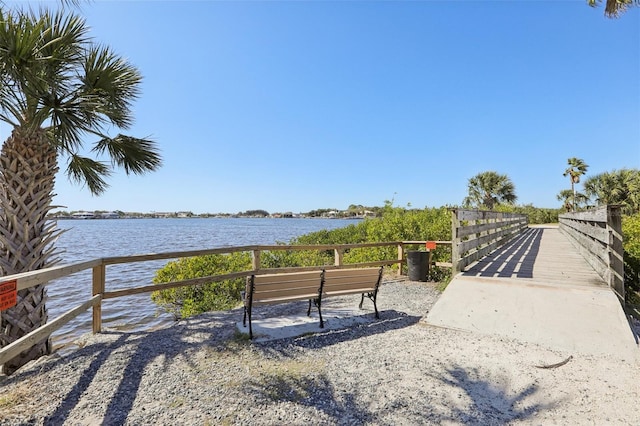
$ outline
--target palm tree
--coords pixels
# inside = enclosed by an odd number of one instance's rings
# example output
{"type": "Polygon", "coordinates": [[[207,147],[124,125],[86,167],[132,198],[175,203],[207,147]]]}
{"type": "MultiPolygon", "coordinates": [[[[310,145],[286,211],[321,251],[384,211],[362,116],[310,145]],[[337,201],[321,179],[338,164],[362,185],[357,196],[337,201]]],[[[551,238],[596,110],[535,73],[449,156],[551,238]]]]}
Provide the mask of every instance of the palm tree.
{"type": "MultiPolygon", "coordinates": [[[[617,18],[623,13],[631,6],[636,5],[636,6],[640,5],[640,0],[606,0],[605,7],[605,16],[612,18],[617,18]]],[[[596,7],[603,2],[601,0],[587,0],[589,6],[596,7]]]]}
{"type": "Polygon", "coordinates": [[[501,175],[494,171],[485,171],[469,179],[468,188],[468,195],[463,202],[466,207],[474,206],[477,207],[484,207],[492,211],[494,206],[502,203],[513,204],[517,198],[515,194],[515,186],[507,175],[501,175]]]}
{"type": "MultiPolygon", "coordinates": [[[[55,177],[60,159],[66,159],[66,173],[72,181],[85,185],[96,196],[108,187],[105,179],[115,167],[122,167],[127,174],[139,174],[157,169],[162,161],[153,141],[119,134],[110,138],[106,133],[108,128],[127,129],[132,123],[131,103],[138,97],[141,77],[137,69],[106,47],[95,44],[87,35],[88,30],[83,19],[63,11],[52,13],[45,10],[39,13],[10,11],[0,9],[0,119],[12,127],[12,132],[0,149],[0,275],[6,275],[36,270],[51,266],[59,261],[53,244],[59,233],[55,222],[49,221],[46,216],[56,206],[52,206],[55,177]],[[84,155],[84,138],[95,138],[89,151],[94,158],[84,155]]],[[[0,313],[0,348],[5,346],[47,322],[46,289],[41,285],[19,291],[17,305],[0,313]]],[[[47,339],[4,365],[4,372],[10,373],[26,362],[49,352],[49,344],[47,339]]]]}
{"type": "Polygon", "coordinates": [[[585,191],[588,197],[593,198],[598,205],[616,204],[621,206],[626,213],[632,214],[640,210],[640,170],[636,169],[622,169],[615,171],[602,173],[588,178],[584,183],[585,191]]]}
{"type": "Polygon", "coordinates": [[[583,160],[573,157],[568,159],[568,167],[563,174],[563,176],[570,176],[571,188],[573,194],[573,201],[572,203],[573,211],[576,211],[576,195],[575,184],[580,183],[580,177],[587,172],[588,166],[583,160]]]}
{"type": "Polygon", "coordinates": [[[587,204],[589,200],[589,197],[579,192],[574,192],[568,189],[564,189],[566,190],[561,190],[557,196],[558,200],[563,202],[563,208],[568,212],[573,211],[573,199],[576,203],[576,206],[580,206],[582,204],[587,204]]]}

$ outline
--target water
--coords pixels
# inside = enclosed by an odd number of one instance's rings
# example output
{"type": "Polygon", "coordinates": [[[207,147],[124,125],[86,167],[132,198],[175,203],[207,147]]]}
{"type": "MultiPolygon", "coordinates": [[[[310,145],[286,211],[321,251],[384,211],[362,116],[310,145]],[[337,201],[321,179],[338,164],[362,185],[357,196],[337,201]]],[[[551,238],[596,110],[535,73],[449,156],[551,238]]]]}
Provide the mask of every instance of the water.
{"type": "MultiPolygon", "coordinates": [[[[292,238],[323,229],[334,229],[357,223],[353,220],[339,219],[294,219],[290,218],[274,219],[226,218],[181,218],[175,219],[64,220],[57,221],[59,228],[66,230],[55,245],[60,249],[64,264],[73,263],[106,257],[207,249],[227,246],[268,245],[278,242],[289,242],[292,238]]],[[[174,321],[172,316],[159,310],[150,299],[150,293],[105,300],[102,305],[102,315],[103,327],[128,330],[145,330],[169,324],[174,321]]],[[[48,287],[48,298],[49,319],[55,318],[90,298],[92,291],[91,269],[52,282],[48,287]]],[[[165,265],[169,260],[106,266],[106,291],[149,285],[157,269],[165,265]]],[[[82,335],[91,331],[91,308],[52,335],[54,347],[60,348],[70,344],[82,335]]]]}

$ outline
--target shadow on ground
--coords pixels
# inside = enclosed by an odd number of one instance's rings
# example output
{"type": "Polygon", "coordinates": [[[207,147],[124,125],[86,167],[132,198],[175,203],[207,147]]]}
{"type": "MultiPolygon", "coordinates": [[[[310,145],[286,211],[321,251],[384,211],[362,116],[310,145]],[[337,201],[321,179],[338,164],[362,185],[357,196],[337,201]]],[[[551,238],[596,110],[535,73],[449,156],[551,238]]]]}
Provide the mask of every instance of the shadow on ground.
{"type": "MultiPolygon", "coordinates": [[[[268,342],[261,344],[251,342],[237,332],[234,319],[239,315],[238,310],[225,312],[205,314],[196,318],[187,320],[165,329],[141,332],[104,331],[98,340],[62,358],[52,358],[26,371],[8,378],[7,385],[16,380],[24,380],[51,370],[52,378],[70,369],[81,370],[77,380],[55,404],[55,409],[41,419],[42,424],[53,425],[68,423],[73,411],[83,404],[99,405],[106,403],[99,398],[107,397],[106,410],[98,408],[94,414],[103,417],[95,420],[103,424],[126,424],[138,396],[144,375],[149,373],[148,364],[161,362],[160,371],[169,371],[176,358],[197,370],[197,361],[193,356],[202,350],[225,351],[242,351],[246,348],[258,349],[257,355],[262,359],[272,354],[280,354],[280,360],[295,357],[295,347],[312,349],[360,338],[416,324],[420,318],[395,311],[382,311],[378,320],[371,313],[371,321],[350,328],[305,336],[268,342]],[[116,386],[102,382],[101,374],[112,374],[110,370],[106,373],[100,369],[107,363],[113,363],[119,372],[116,386]],[[91,395],[99,389],[97,397],[91,395]],[[114,392],[100,388],[108,389],[115,388],[114,392]]],[[[370,419],[370,413],[356,403],[359,399],[357,393],[337,391],[325,376],[297,377],[285,376],[273,376],[267,380],[246,382],[241,385],[246,391],[257,393],[270,400],[289,400],[324,411],[326,407],[334,407],[326,410],[327,416],[336,411],[341,414],[335,417],[336,423],[345,416],[363,420],[370,419]]]]}
{"type": "Polygon", "coordinates": [[[531,384],[521,391],[514,395],[509,395],[508,390],[500,387],[488,381],[479,378],[479,372],[473,369],[467,370],[459,366],[456,366],[447,370],[447,374],[436,378],[446,385],[462,390],[469,397],[470,403],[466,409],[459,408],[459,404],[451,403],[452,411],[451,416],[445,416],[440,420],[447,420],[464,424],[482,425],[503,424],[515,421],[524,421],[533,418],[542,411],[557,406],[556,402],[543,403],[528,401],[540,390],[536,384],[531,384]]]}
{"type": "Polygon", "coordinates": [[[461,274],[465,276],[494,277],[505,277],[510,278],[514,276],[520,278],[533,278],[533,269],[539,250],[544,228],[529,228],[507,244],[495,250],[491,256],[485,257],[467,271],[461,274]]]}

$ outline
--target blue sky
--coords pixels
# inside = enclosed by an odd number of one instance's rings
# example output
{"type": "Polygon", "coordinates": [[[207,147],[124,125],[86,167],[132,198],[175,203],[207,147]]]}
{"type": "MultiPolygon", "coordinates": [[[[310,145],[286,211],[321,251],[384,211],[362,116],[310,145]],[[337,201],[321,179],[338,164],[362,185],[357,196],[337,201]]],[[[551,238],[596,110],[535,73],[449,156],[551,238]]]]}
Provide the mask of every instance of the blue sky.
{"type": "Polygon", "coordinates": [[[345,209],[351,204],[379,206],[392,199],[395,206],[432,207],[462,203],[470,176],[489,169],[508,175],[515,184],[519,204],[559,208],[556,193],[571,186],[563,175],[568,157],[580,157],[590,166],[587,175],[616,169],[640,167],[640,8],[632,9],[617,20],[604,18],[603,8],[589,8],[583,0],[569,1],[193,1],[93,2],[80,7],[96,41],[109,45],[136,65],[144,76],[141,98],[134,105],[136,123],[127,133],[140,137],[151,136],[160,146],[165,163],[159,171],[142,176],[113,175],[107,193],[97,198],[59,174],[55,202],[69,210],[236,212],[252,209],[303,212],[319,208],[345,209]]]}

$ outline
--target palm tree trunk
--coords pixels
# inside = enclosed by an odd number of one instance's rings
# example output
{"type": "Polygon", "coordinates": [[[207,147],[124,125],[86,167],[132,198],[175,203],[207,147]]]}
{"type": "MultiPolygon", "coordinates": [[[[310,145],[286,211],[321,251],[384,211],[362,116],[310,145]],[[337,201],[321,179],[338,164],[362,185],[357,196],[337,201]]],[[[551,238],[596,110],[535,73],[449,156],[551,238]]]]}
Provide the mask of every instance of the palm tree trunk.
{"type": "MultiPolygon", "coordinates": [[[[51,266],[57,262],[52,244],[60,234],[54,221],[49,221],[46,216],[53,207],[52,202],[55,178],[58,169],[56,151],[48,142],[43,131],[28,133],[17,127],[3,146],[0,155],[0,272],[1,276],[36,270],[51,266]]],[[[0,313],[0,347],[3,347],[45,324],[47,320],[46,295],[45,284],[18,291],[17,305],[0,313]]],[[[48,338],[8,362],[1,368],[6,374],[10,374],[29,361],[51,352],[50,343],[48,338]]]]}

